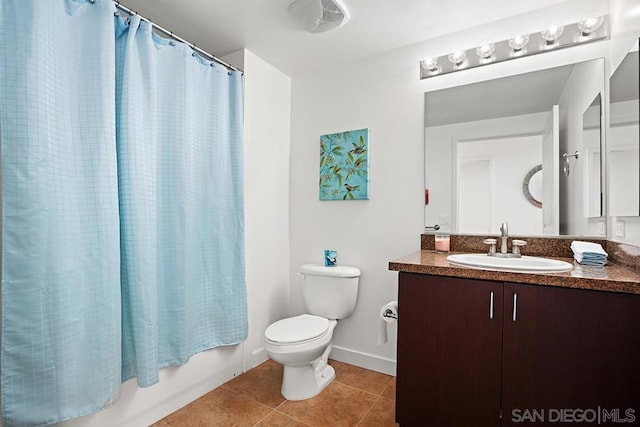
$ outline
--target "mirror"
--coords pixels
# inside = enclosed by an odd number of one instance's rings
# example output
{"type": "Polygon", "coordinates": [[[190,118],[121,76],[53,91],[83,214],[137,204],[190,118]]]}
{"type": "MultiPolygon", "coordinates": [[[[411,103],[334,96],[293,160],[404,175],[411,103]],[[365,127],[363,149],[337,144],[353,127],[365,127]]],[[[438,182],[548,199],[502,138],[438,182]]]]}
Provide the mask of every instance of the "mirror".
{"type": "Polygon", "coordinates": [[[602,160],[596,161],[595,156],[600,156],[600,138],[595,139],[596,123],[589,123],[587,131],[583,125],[585,113],[589,118],[598,108],[596,104],[604,90],[604,59],[588,61],[425,93],[425,187],[429,195],[425,208],[425,227],[439,225],[441,229],[455,233],[496,234],[501,223],[508,222],[510,230],[517,235],[572,235],[595,236],[604,232],[601,204],[601,168],[595,168],[602,160]],[[562,153],[586,153],[583,134],[589,130],[588,150],[594,163],[587,169],[584,155],[570,158],[571,173],[566,177],[562,171],[562,153]]]}
{"type": "Polygon", "coordinates": [[[607,144],[608,146],[609,216],[627,216],[634,217],[640,215],[640,145],[639,122],[639,63],[638,53],[637,46],[627,54],[610,79],[610,108],[609,112],[610,122],[607,144]]]}
{"type": "Polygon", "coordinates": [[[583,114],[583,133],[582,137],[583,143],[585,172],[584,176],[585,184],[583,188],[585,189],[585,211],[587,217],[598,217],[602,216],[602,164],[601,148],[602,144],[602,107],[601,95],[599,92],[593,101],[583,114]]]}

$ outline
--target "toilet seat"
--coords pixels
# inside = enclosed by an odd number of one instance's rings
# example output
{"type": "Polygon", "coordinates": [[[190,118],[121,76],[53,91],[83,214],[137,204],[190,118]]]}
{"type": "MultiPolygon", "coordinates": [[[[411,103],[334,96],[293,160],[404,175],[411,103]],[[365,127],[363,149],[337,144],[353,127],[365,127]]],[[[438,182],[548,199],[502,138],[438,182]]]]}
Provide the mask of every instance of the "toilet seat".
{"type": "Polygon", "coordinates": [[[323,317],[306,314],[283,319],[275,322],[268,327],[265,331],[265,338],[271,343],[275,345],[287,345],[300,344],[321,339],[329,332],[329,320],[323,317]]]}

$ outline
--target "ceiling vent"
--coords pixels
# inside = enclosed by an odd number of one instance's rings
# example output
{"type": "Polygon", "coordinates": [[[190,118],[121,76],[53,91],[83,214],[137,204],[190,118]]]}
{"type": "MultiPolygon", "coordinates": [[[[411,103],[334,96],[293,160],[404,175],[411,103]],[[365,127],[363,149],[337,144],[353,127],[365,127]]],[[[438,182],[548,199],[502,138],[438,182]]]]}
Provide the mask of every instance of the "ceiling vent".
{"type": "Polygon", "coordinates": [[[330,31],[340,27],[349,21],[349,14],[347,9],[341,0],[296,0],[288,8],[290,13],[306,32],[319,33],[330,31]]]}

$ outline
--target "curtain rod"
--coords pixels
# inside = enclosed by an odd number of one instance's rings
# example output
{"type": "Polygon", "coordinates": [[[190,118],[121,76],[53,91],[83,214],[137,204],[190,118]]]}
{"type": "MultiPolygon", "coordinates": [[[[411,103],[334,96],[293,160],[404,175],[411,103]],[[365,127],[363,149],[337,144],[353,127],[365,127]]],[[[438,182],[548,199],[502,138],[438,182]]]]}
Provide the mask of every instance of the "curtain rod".
{"type": "Polygon", "coordinates": [[[207,52],[196,46],[195,44],[191,43],[180,37],[175,35],[174,33],[155,23],[149,19],[140,15],[135,11],[121,4],[117,1],[114,1],[116,8],[121,10],[130,15],[138,15],[140,19],[149,23],[155,29],[167,35],[171,38],[187,45],[192,49],[203,55],[211,60],[220,64],[231,70],[243,73],[243,71],[220,59],[214,55],[207,52]]]}

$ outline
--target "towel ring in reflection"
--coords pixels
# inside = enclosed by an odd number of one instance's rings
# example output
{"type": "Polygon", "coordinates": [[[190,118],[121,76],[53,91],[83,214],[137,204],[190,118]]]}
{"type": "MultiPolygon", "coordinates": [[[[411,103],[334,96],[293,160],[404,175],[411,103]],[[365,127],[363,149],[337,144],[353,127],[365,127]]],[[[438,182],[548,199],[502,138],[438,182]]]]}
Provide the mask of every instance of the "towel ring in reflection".
{"type": "Polygon", "coordinates": [[[564,153],[563,156],[563,171],[565,176],[568,177],[570,173],[570,163],[569,158],[571,157],[575,157],[576,161],[579,157],[579,152],[577,151],[576,150],[574,154],[564,153]]]}

